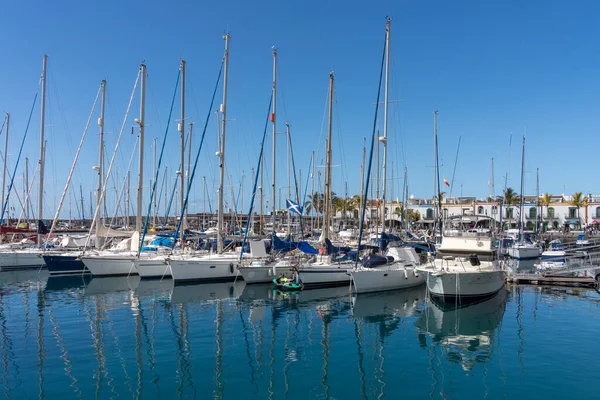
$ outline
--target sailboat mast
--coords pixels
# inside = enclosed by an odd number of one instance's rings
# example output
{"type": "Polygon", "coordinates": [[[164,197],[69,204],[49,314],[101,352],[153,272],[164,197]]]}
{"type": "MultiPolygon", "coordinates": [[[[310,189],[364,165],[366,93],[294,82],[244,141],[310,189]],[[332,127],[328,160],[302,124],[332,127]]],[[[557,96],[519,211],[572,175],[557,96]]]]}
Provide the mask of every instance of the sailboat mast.
{"type": "Polygon", "coordinates": [[[230,35],[227,33],[223,38],[225,41],[224,64],[223,96],[223,102],[220,110],[222,118],[221,122],[222,126],[221,131],[221,145],[219,150],[220,164],[220,180],[218,196],[218,204],[217,245],[217,249],[220,254],[223,250],[223,200],[225,162],[224,152],[225,154],[226,117],[227,91],[228,77],[228,56],[230,35]]]}
{"type": "MultiPolygon", "coordinates": [[[[186,173],[187,178],[186,183],[186,187],[189,191],[190,187],[191,171],[190,172],[191,166],[191,156],[192,142],[193,126],[193,122],[188,123],[188,157],[186,173]]],[[[187,219],[189,207],[189,204],[185,211],[185,215],[184,215],[186,223],[187,223],[187,219]]],[[[189,203],[189,199],[188,202],[189,203]]]]}
{"type": "Polygon", "coordinates": [[[276,158],[276,104],[277,106],[276,97],[276,80],[277,58],[277,51],[275,47],[273,47],[272,56],[273,54],[273,73],[272,96],[272,112],[271,116],[272,128],[272,231],[274,234],[276,227],[276,158]]]}
{"type": "Polygon", "coordinates": [[[143,62],[140,66],[141,72],[141,81],[140,104],[140,116],[138,121],[139,127],[139,160],[137,196],[136,217],[136,231],[140,233],[142,226],[142,211],[143,189],[143,178],[144,144],[145,114],[145,109],[146,77],[146,66],[143,62]]]}
{"type": "Polygon", "coordinates": [[[8,140],[9,132],[10,118],[10,114],[6,112],[6,130],[5,134],[4,155],[3,172],[2,201],[6,200],[5,199],[6,179],[6,170],[7,156],[8,140]]]}
{"type": "MultiPolygon", "coordinates": [[[[44,137],[45,119],[46,93],[46,80],[47,54],[43,54],[42,81],[41,109],[40,126],[40,151],[39,162],[40,166],[39,179],[38,210],[38,219],[42,221],[43,215],[43,203],[44,183],[45,161],[45,141],[44,137]]],[[[38,235],[38,246],[41,247],[42,241],[41,235],[38,235]]]]}
{"type": "Polygon", "coordinates": [[[536,168],[536,221],[535,232],[538,233],[541,229],[541,221],[540,204],[539,197],[540,199],[539,188],[539,168],[536,168]]]}
{"type": "MultiPolygon", "coordinates": [[[[291,144],[291,140],[290,125],[286,122],[287,139],[288,149],[287,167],[288,183],[288,199],[291,199],[291,144]]],[[[287,234],[290,235],[291,233],[291,211],[288,210],[287,223],[287,234]]]]}
{"type": "Polygon", "coordinates": [[[434,189],[433,193],[434,201],[433,200],[434,208],[434,222],[433,231],[435,235],[435,230],[439,216],[439,207],[442,206],[438,203],[436,207],[436,199],[439,200],[439,196],[437,192],[438,185],[437,178],[438,180],[437,149],[437,118],[438,112],[437,109],[434,113],[434,127],[433,131],[434,151],[433,153],[434,157],[434,181],[433,179],[434,185],[434,189]]]}
{"type": "MultiPolygon", "coordinates": [[[[106,79],[101,81],[101,101],[100,116],[98,120],[99,130],[99,157],[97,186],[96,197],[96,207],[100,210],[101,204],[101,193],[103,185],[104,175],[104,129],[105,107],[106,79]]],[[[98,248],[100,247],[99,237],[100,223],[96,223],[96,228],[95,226],[96,234],[95,247],[98,248]]],[[[83,213],[83,206],[82,208],[82,215],[83,213]]]]}
{"type": "Polygon", "coordinates": [[[25,185],[26,195],[25,200],[26,198],[25,207],[25,217],[27,221],[28,223],[29,221],[29,216],[30,218],[29,210],[29,206],[31,202],[29,195],[29,174],[28,159],[26,156],[25,161],[25,185]]]}
{"type": "Polygon", "coordinates": [[[315,200],[316,202],[315,193],[315,152],[313,149],[311,159],[312,163],[311,178],[311,201],[312,205],[311,210],[311,239],[313,234],[314,228],[314,218],[312,214],[314,210],[314,212],[316,217],[316,207],[315,200]]]}
{"type": "Polygon", "coordinates": [[[331,200],[331,165],[332,151],[331,147],[332,135],[332,126],[333,92],[334,76],[333,71],[330,72],[329,87],[329,99],[328,122],[328,135],[326,145],[326,162],[325,185],[324,213],[323,226],[323,242],[329,238],[329,224],[331,200]]]}
{"type": "Polygon", "coordinates": [[[524,171],[525,149],[525,136],[523,136],[522,143],[522,156],[521,177],[521,189],[520,187],[521,192],[520,201],[519,222],[519,227],[521,233],[523,230],[522,222],[523,220],[523,208],[524,194],[523,196],[524,188],[524,171]]]}
{"type": "MultiPolygon", "coordinates": [[[[382,174],[383,172],[382,191],[382,230],[381,228],[382,235],[385,231],[386,212],[386,199],[387,177],[387,142],[388,120],[388,99],[389,77],[389,70],[390,60],[389,56],[390,42],[391,19],[388,18],[386,22],[386,47],[385,51],[386,55],[385,74],[384,112],[384,116],[383,137],[381,141],[383,145],[383,167],[382,174]]],[[[379,244],[383,244],[382,239],[379,244]]]]}
{"type": "MultiPolygon", "coordinates": [[[[183,207],[184,202],[185,188],[185,128],[184,130],[185,124],[184,125],[185,117],[185,81],[186,61],[182,59],[180,67],[181,69],[181,119],[178,128],[180,135],[180,203],[183,207]]],[[[183,215],[184,217],[182,230],[185,230],[186,218],[186,210],[183,210],[183,215]]],[[[183,238],[182,241],[183,244],[183,238]]]]}

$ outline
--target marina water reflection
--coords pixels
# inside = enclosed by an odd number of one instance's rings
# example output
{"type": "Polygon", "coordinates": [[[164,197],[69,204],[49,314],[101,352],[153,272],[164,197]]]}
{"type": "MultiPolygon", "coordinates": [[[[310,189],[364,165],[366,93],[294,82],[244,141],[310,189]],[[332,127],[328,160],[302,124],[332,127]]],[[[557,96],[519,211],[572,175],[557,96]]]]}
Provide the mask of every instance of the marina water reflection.
{"type": "MultiPolygon", "coordinates": [[[[293,293],[278,292],[270,285],[246,285],[242,282],[174,286],[171,280],[140,281],[138,277],[92,278],[88,276],[48,277],[44,271],[0,272],[0,377],[4,398],[56,397],[87,398],[143,397],[284,398],[495,398],[533,396],[561,397],[556,390],[540,388],[539,379],[542,373],[559,375],[570,397],[592,397],[587,385],[570,385],[567,380],[576,378],[566,364],[592,365],[595,361],[586,344],[596,342],[592,327],[600,323],[600,297],[596,291],[558,288],[512,287],[483,302],[460,308],[427,300],[425,288],[352,296],[347,287],[310,290],[293,293]]],[[[592,367],[589,380],[600,374],[592,367]]]]}

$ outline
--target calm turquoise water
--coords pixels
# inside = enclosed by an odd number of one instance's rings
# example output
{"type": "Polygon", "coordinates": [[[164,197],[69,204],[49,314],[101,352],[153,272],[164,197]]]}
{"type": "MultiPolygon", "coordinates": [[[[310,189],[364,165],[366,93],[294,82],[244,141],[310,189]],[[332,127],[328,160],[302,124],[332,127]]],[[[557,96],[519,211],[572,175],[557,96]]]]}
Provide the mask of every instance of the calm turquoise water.
{"type": "Polygon", "coordinates": [[[350,297],[346,288],[316,290],[284,295],[274,293],[270,287],[223,284],[173,286],[171,282],[140,282],[139,278],[111,278],[84,280],[80,277],[54,278],[35,272],[0,272],[0,393],[7,398],[174,398],[253,398],[294,399],[317,398],[347,399],[398,398],[434,399],[598,398],[597,383],[600,377],[597,347],[600,322],[600,296],[596,291],[557,288],[513,287],[486,302],[460,309],[442,309],[426,299],[424,289],[350,297]]]}

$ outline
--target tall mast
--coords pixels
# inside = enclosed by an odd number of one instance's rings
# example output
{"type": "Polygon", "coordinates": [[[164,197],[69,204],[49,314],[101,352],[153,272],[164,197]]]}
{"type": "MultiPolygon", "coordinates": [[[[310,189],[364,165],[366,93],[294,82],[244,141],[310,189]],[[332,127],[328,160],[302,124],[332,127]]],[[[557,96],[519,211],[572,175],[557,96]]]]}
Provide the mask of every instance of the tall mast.
{"type": "MultiPolygon", "coordinates": [[[[287,139],[288,147],[287,167],[288,179],[288,199],[291,199],[291,140],[290,125],[286,122],[287,139]]],[[[291,233],[291,213],[288,209],[287,224],[287,234],[290,235],[291,233]]],[[[287,205],[287,201],[285,204],[287,205]]]]}
{"type": "MultiPolygon", "coordinates": [[[[43,197],[44,189],[45,155],[45,141],[44,137],[45,119],[46,91],[46,78],[47,54],[43,54],[42,82],[41,110],[40,125],[40,151],[39,162],[40,166],[39,179],[38,211],[38,220],[42,221],[43,215],[43,197]]],[[[42,241],[42,235],[38,235],[38,246],[41,247],[42,241]]]]}
{"type": "Polygon", "coordinates": [[[536,223],[535,230],[536,234],[540,229],[541,227],[540,221],[541,223],[540,215],[541,215],[539,196],[540,198],[539,189],[539,168],[536,168],[536,223]]]}
{"type": "MultiPolygon", "coordinates": [[[[182,59],[180,67],[181,69],[181,119],[179,124],[178,129],[180,133],[180,173],[180,203],[182,207],[184,203],[185,187],[185,131],[184,127],[185,115],[185,79],[186,61],[182,59]]],[[[186,219],[186,215],[185,210],[183,210],[184,214],[183,227],[185,230],[186,219]]],[[[182,236],[182,244],[183,242],[183,234],[182,236]]]]}
{"type": "Polygon", "coordinates": [[[206,196],[207,192],[206,181],[206,176],[203,176],[204,195],[203,196],[203,220],[202,225],[203,229],[206,229],[206,196]]]}
{"type": "Polygon", "coordinates": [[[437,109],[434,113],[434,127],[433,131],[434,153],[433,151],[434,159],[434,167],[433,171],[434,179],[433,181],[434,187],[433,195],[434,201],[432,202],[434,206],[434,224],[433,231],[435,235],[435,229],[437,222],[439,211],[440,204],[436,205],[436,199],[439,199],[437,191],[438,184],[437,179],[437,173],[438,169],[437,160],[437,117],[438,113],[437,109]]]}
{"type": "MultiPolygon", "coordinates": [[[[383,167],[382,174],[383,172],[382,191],[382,225],[381,233],[385,232],[386,210],[386,199],[387,177],[387,141],[388,119],[388,99],[389,77],[389,68],[390,60],[389,56],[390,42],[390,37],[391,19],[388,18],[386,22],[386,48],[385,83],[384,106],[384,116],[383,137],[381,141],[383,145],[383,167]]],[[[383,244],[382,239],[379,244],[383,244]]]]}
{"type": "MultiPolygon", "coordinates": [[[[365,178],[365,172],[366,152],[366,137],[364,137],[363,152],[362,162],[361,167],[361,195],[361,199],[364,196],[365,178]]],[[[361,205],[362,204],[362,200],[361,201],[361,205]]]]}
{"type": "MultiPolygon", "coordinates": [[[[191,167],[191,156],[192,142],[193,124],[191,121],[188,125],[188,157],[186,173],[187,178],[186,183],[186,187],[188,191],[190,189],[191,167]]],[[[189,199],[188,201],[188,208],[187,206],[185,212],[184,216],[187,224],[187,220],[189,205],[189,199]]]]}
{"type": "MultiPolygon", "coordinates": [[[[153,140],[153,170],[156,175],[157,163],[157,140],[155,137],[153,140]]],[[[158,196],[153,196],[153,225],[156,226],[156,207],[157,201],[156,197],[158,196]]],[[[151,181],[151,186],[152,188],[154,182],[151,181]]]]}
{"type": "MultiPolygon", "coordinates": [[[[523,136],[522,143],[522,156],[521,177],[521,186],[520,191],[521,189],[520,203],[519,221],[518,223],[519,228],[521,233],[523,231],[522,223],[523,217],[523,203],[524,197],[523,193],[524,189],[524,170],[525,148],[525,136],[523,136]]],[[[520,237],[521,236],[523,235],[520,233],[520,237]]]]}
{"type": "Polygon", "coordinates": [[[408,202],[408,183],[407,172],[407,168],[405,165],[404,170],[404,175],[403,196],[402,218],[402,220],[407,231],[409,227],[407,219],[408,213],[407,214],[408,208],[407,210],[408,202]]]}
{"type": "MultiPolygon", "coordinates": [[[[314,210],[314,212],[316,217],[316,212],[315,195],[315,152],[313,149],[312,153],[312,157],[311,162],[312,160],[311,181],[311,202],[312,204],[311,215],[314,210]]],[[[314,227],[314,219],[312,215],[311,216],[311,238],[312,238],[314,227]]]]}
{"type": "Polygon", "coordinates": [[[136,217],[136,231],[140,232],[142,228],[142,211],[143,189],[143,172],[144,150],[144,140],[145,118],[145,104],[146,82],[146,66],[143,62],[140,66],[141,72],[140,111],[140,116],[138,120],[139,128],[139,156],[138,179],[136,217]]]}
{"type": "MultiPolygon", "coordinates": [[[[105,107],[106,78],[101,83],[101,103],[100,116],[98,120],[99,130],[99,157],[97,186],[96,197],[96,207],[100,210],[101,204],[101,193],[103,185],[104,175],[104,129],[105,107]]],[[[100,223],[96,223],[96,234],[95,247],[100,248],[99,234],[100,228],[100,223]]],[[[83,214],[83,206],[82,208],[82,216],[83,214]]]]}
{"type": "MultiPolygon", "coordinates": [[[[10,118],[10,114],[6,112],[6,130],[5,134],[4,155],[3,171],[2,192],[2,200],[4,203],[5,199],[6,179],[6,170],[7,156],[8,140],[9,132],[10,118]]],[[[27,189],[28,191],[28,187],[27,185],[27,189]]]]}
{"type": "Polygon", "coordinates": [[[222,128],[221,129],[221,145],[219,150],[220,164],[220,181],[218,195],[218,204],[217,245],[217,249],[220,254],[223,250],[223,200],[225,161],[226,116],[227,91],[228,77],[228,56],[230,35],[227,33],[223,38],[225,41],[224,64],[223,96],[223,102],[220,107],[222,128]]]}
{"type": "Polygon", "coordinates": [[[29,174],[28,159],[26,156],[25,161],[25,181],[26,195],[25,200],[26,198],[25,207],[25,217],[28,222],[29,222],[29,206],[31,202],[29,195],[29,174]]]}
{"type": "Polygon", "coordinates": [[[276,86],[276,80],[277,58],[277,51],[275,47],[273,47],[272,56],[273,54],[273,66],[272,103],[272,112],[271,116],[272,128],[272,231],[274,234],[276,227],[276,158],[276,86]]]}
{"type": "Polygon", "coordinates": [[[334,74],[332,70],[330,73],[329,86],[329,99],[328,122],[328,135],[326,145],[326,163],[325,186],[324,212],[322,236],[323,242],[329,238],[329,228],[330,206],[331,198],[330,200],[331,190],[331,162],[332,152],[331,148],[332,134],[332,120],[333,94],[334,74]]]}

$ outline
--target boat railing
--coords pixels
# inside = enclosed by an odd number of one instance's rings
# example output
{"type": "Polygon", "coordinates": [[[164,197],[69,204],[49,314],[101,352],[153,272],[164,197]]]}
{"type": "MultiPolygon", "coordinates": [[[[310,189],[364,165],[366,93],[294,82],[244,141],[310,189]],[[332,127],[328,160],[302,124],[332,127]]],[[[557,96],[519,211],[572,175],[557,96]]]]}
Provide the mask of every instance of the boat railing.
{"type": "Polygon", "coordinates": [[[490,232],[474,232],[464,231],[450,230],[446,230],[448,231],[444,231],[444,236],[447,237],[459,237],[476,238],[480,239],[487,238],[491,238],[491,236],[490,232]]]}

